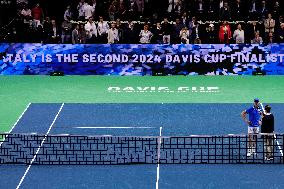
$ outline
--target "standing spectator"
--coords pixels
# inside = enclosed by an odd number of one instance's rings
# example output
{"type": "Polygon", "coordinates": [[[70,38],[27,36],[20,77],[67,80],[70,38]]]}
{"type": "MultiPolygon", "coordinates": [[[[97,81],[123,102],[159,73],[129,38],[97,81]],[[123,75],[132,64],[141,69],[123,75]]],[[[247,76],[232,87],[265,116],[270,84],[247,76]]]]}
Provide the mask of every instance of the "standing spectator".
{"type": "Polygon", "coordinates": [[[183,26],[187,26],[188,22],[189,22],[189,18],[186,12],[185,12],[182,14],[181,21],[183,25],[183,26]]]}
{"type": "Polygon", "coordinates": [[[84,8],[87,4],[86,5],[85,0],[80,0],[79,5],[78,3],[77,9],[79,14],[78,15],[78,19],[82,21],[85,20],[85,15],[84,8]]]}
{"type": "Polygon", "coordinates": [[[109,26],[107,22],[105,21],[104,20],[102,16],[100,16],[99,19],[98,26],[97,31],[98,29],[98,42],[101,43],[107,43],[107,35],[109,28],[109,26]]]}
{"type": "Polygon", "coordinates": [[[49,43],[51,43],[55,44],[59,43],[60,39],[59,41],[60,37],[60,32],[59,28],[58,28],[55,20],[53,18],[51,21],[51,28],[49,36],[49,43]]]}
{"type": "Polygon", "coordinates": [[[249,19],[252,20],[258,20],[257,4],[256,0],[252,0],[248,2],[250,3],[249,6],[249,19]]]}
{"type": "Polygon", "coordinates": [[[141,15],[145,14],[144,13],[144,2],[145,4],[144,0],[136,0],[138,14],[141,15]]]}
{"type": "Polygon", "coordinates": [[[204,0],[198,0],[198,2],[197,2],[195,7],[196,11],[196,13],[197,17],[201,20],[203,20],[204,15],[205,11],[205,5],[203,1],[204,0]]]}
{"type": "Polygon", "coordinates": [[[110,21],[114,21],[116,17],[118,12],[118,8],[115,1],[113,1],[110,6],[108,10],[109,17],[110,21]]]}
{"type": "MultiPolygon", "coordinates": [[[[189,28],[188,26],[190,36],[192,36],[192,32],[193,33],[195,29],[197,24],[196,17],[192,17],[192,19],[189,23],[189,28]]],[[[193,42],[195,40],[193,39],[192,38],[190,42],[193,42]]]]}
{"type": "Polygon", "coordinates": [[[134,23],[132,21],[128,21],[128,22],[125,27],[125,37],[126,35],[125,42],[127,44],[131,44],[136,43],[138,42],[137,35],[138,37],[138,33],[136,31],[134,23]]]}
{"type": "Polygon", "coordinates": [[[281,23],[280,28],[278,34],[279,38],[278,42],[280,43],[284,43],[284,23],[281,23]]]}
{"type": "Polygon", "coordinates": [[[256,32],[260,32],[261,29],[259,23],[256,21],[251,21],[253,22],[249,22],[247,23],[246,34],[245,32],[246,37],[244,38],[246,38],[246,42],[248,43],[252,43],[250,42],[255,38],[255,34],[256,32]]]}
{"type": "Polygon", "coordinates": [[[180,35],[180,40],[182,44],[189,44],[189,37],[190,39],[189,30],[186,28],[188,27],[184,27],[180,32],[180,33],[179,37],[180,35]]]}
{"type": "Polygon", "coordinates": [[[95,12],[96,3],[94,2],[92,3],[87,3],[85,4],[87,5],[83,6],[83,10],[85,18],[87,21],[91,16],[92,18],[95,12]]]}
{"type": "Polygon", "coordinates": [[[195,44],[199,44],[201,43],[202,33],[202,29],[199,23],[197,21],[196,24],[192,31],[191,36],[192,43],[193,41],[195,44]]]}
{"type": "Polygon", "coordinates": [[[148,25],[144,25],[144,29],[142,30],[141,31],[139,35],[140,39],[140,43],[145,44],[149,44],[151,41],[151,39],[153,35],[149,30],[149,26],[148,25]]]}
{"type": "Polygon", "coordinates": [[[168,18],[164,18],[164,21],[162,25],[163,35],[163,42],[164,44],[168,44],[171,43],[171,36],[172,28],[170,24],[169,23],[168,18]]]}
{"type": "Polygon", "coordinates": [[[89,17],[88,21],[85,25],[85,29],[87,33],[87,39],[88,43],[94,43],[97,37],[97,28],[94,22],[93,23],[93,18],[91,17],[89,17]]]}
{"type": "Polygon", "coordinates": [[[163,33],[161,25],[162,24],[158,22],[156,25],[156,26],[153,30],[153,37],[152,39],[153,43],[160,44],[164,43],[163,42],[163,33]]]}
{"type": "Polygon", "coordinates": [[[79,34],[79,43],[81,44],[85,44],[87,39],[87,36],[85,28],[83,24],[80,24],[79,27],[78,36],[79,34]]]}
{"type": "Polygon", "coordinates": [[[255,33],[255,38],[250,42],[253,44],[262,44],[263,42],[263,40],[261,36],[260,38],[260,33],[258,32],[255,33]]]}
{"type": "Polygon", "coordinates": [[[174,12],[173,10],[174,18],[178,18],[183,10],[183,5],[182,0],[178,0],[174,7],[174,12]]]}
{"type": "Polygon", "coordinates": [[[113,24],[112,22],[111,27],[108,31],[108,43],[111,44],[117,43],[119,42],[119,38],[118,29],[117,31],[116,26],[114,22],[113,24]]]}
{"type": "Polygon", "coordinates": [[[279,18],[279,17],[281,13],[281,9],[279,1],[278,0],[276,1],[275,2],[273,9],[272,10],[274,19],[275,18],[279,18]]]}
{"type": "Polygon", "coordinates": [[[217,43],[217,42],[216,38],[217,39],[216,35],[217,37],[217,33],[216,31],[213,23],[209,24],[209,27],[206,28],[206,36],[205,40],[206,38],[205,42],[208,44],[213,44],[217,43]]]}
{"type": "Polygon", "coordinates": [[[232,35],[230,25],[226,22],[228,21],[224,21],[222,26],[220,26],[219,35],[219,39],[221,44],[225,43],[228,44],[230,42],[231,38],[232,35]]]}
{"type": "Polygon", "coordinates": [[[268,18],[264,21],[265,33],[265,41],[267,42],[269,37],[269,33],[274,33],[275,24],[275,20],[273,19],[271,14],[268,14],[268,18]]]}
{"type": "Polygon", "coordinates": [[[266,1],[264,0],[262,0],[261,3],[261,7],[259,11],[259,15],[261,17],[258,19],[262,20],[265,20],[266,14],[267,16],[268,10],[266,5],[266,1]]]}
{"type": "Polygon", "coordinates": [[[72,7],[68,6],[67,7],[64,14],[64,20],[66,21],[70,21],[72,18],[72,13],[71,8],[72,7]]]}
{"type": "Polygon", "coordinates": [[[41,8],[39,3],[35,4],[37,5],[32,9],[32,14],[35,27],[37,28],[39,24],[40,26],[41,22],[41,21],[44,15],[43,16],[43,12],[42,8],[41,8]]]}
{"type": "Polygon", "coordinates": [[[216,2],[213,1],[215,0],[208,0],[210,1],[206,3],[207,5],[207,19],[211,21],[215,21],[217,17],[217,12],[218,8],[216,8],[216,2]]]}
{"type": "Polygon", "coordinates": [[[117,30],[118,30],[119,41],[120,43],[124,43],[124,32],[120,19],[117,19],[116,21],[116,25],[115,25],[117,30]]]}
{"type": "Polygon", "coordinates": [[[74,30],[72,32],[72,44],[79,44],[79,30],[78,32],[79,28],[79,26],[80,25],[76,24],[74,30]]]}
{"type": "Polygon", "coordinates": [[[239,21],[243,20],[244,16],[244,12],[243,3],[241,0],[235,0],[234,4],[233,5],[234,8],[232,13],[232,17],[235,21],[239,21]]]}
{"type": "Polygon", "coordinates": [[[175,23],[173,27],[173,43],[180,43],[180,32],[183,28],[184,27],[182,23],[181,23],[179,18],[177,18],[175,23]]]}
{"type": "Polygon", "coordinates": [[[241,44],[245,43],[245,39],[244,30],[242,30],[242,28],[241,24],[238,24],[237,28],[234,32],[233,37],[235,40],[236,44],[241,44]]]}
{"type": "Polygon", "coordinates": [[[61,33],[62,44],[69,43],[70,43],[71,39],[72,31],[72,24],[68,21],[64,20],[62,23],[61,28],[62,26],[62,35],[61,33]]]}
{"type": "Polygon", "coordinates": [[[222,20],[231,20],[231,10],[228,4],[228,2],[224,2],[224,6],[220,9],[220,18],[219,16],[220,20],[224,21],[222,20]]]}

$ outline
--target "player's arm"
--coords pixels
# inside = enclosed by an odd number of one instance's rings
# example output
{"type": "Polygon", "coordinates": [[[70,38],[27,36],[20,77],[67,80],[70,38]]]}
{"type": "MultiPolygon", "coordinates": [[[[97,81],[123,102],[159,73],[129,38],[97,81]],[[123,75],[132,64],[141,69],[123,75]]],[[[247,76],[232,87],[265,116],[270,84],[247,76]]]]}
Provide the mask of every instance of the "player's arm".
{"type": "Polygon", "coordinates": [[[241,115],[242,119],[249,125],[251,124],[249,120],[247,118],[247,114],[246,110],[242,112],[241,115]]]}

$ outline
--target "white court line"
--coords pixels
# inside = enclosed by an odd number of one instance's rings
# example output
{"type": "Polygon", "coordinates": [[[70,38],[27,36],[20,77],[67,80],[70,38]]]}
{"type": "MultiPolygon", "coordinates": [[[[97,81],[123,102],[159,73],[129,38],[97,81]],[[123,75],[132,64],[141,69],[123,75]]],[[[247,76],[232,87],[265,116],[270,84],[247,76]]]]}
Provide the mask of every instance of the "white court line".
{"type": "MultiPolygon", "coordinates": [[[[18,123],[22,118],[25,113],[28,109],[30,107],[31,103],[29,103],[26,107],[24,111],[22,113],[18,118],[16,122],[14,124],[8,133],[11,133],[18,123]]],[[[1,146],[3,142],[0,142],[0,148],[1,146]]]]}
{"type": "Polygon", "coordinates": [[[152,129],[156,127],[74,127],[72,128],[81,129],[152,129]]]}
{"type": "MultiPolygon", "coordinates": [[[[283,150],[281,148],[279,141],[277,139],[276,134],[274,134],[274,138],[276,142],[278,148],[280,152],[282,157],[283,157],[283,150]]],[[[265,111],[262,103],[260,103],[261,107],[263,112],[265,113],[265,111]]]]}
{"type": "Polygon", "coordinates": [[[18,185],[16,189],[19,189],[24,180],[30,169],[32,165],[36,158],[36,157],[44,143],[46,139],[48,134],[49,134],[59,115],[63,108],[64,104],[63,102],[62,104],[54,119],[47,132],[45,136],[37,150],[31,162],[30,163],[30,164],[26,170],[18,185]]]}
{"type": "Polygon", "coordinates": [[[161,141],[162,131],[162,127],[160,127],[160,133],[158,141],[158,153],[157,151],[158,155],[158,159],[157,170],[156,185],[156,189],[160,188],[159,187],[160,170],[160,153],[161,141]]]}

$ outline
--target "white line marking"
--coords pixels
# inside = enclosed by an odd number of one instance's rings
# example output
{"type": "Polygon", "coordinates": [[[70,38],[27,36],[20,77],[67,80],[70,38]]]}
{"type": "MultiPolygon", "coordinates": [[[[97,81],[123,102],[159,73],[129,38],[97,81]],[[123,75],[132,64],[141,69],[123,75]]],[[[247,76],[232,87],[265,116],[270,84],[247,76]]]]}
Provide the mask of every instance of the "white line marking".
{"type": "Polygon", "coordinates": [[[160,153],[161,141],[162,137],[161,139],[162,135],[162,127],[160,127],[160,134],[158,140],[158,153],[157,151],[158,155],[158,159],[157,170],[156,185],[156,189],[160,188],[159,187],[160,170],[160,153]]]}
{"type": "MultiPolygon", "coordinates": [[[[274,138],[276,142],[278,148],[280,152],[282,157],[283,157],[283,150],[281,149],[279,141],[277,139],[276,134],[274,134],[274,138]]],[[[265,115],[265,110],[262,103],[260,103],[262,110],[264,113],[265,115]]]]}
{"type": "Polygon", "coordinates": [[[152,129],[155,127],[75,127],[73,128],[80,129],[152,129]]]}
{"type": "Polygon", "coordinates": [[[36,157],[44,143],[46,139],[48,134],[49,134],[59,115],[63,108],[64,104],[63,102],[62,104],[54,119],[47,132],[45,136],[37,150],[36,153],[33,158],[25,172],[18,185],[16,189],[19,189],[24,180],[30,169],[32,165],[36,158],[36,157]]]}
{"type": "MultiPolygon", "coordinates": [[[[29,103],[26,107],[24,111],[22,113],[18,118],[16,122],[14,124],[10,130],[7,134],[11,133],[18,123],[22,118],[25,113],[28,109],[30,107],[31,103],[29,103]]],[[[3,142],[4,141],[0,142],[0,148],[1,146],[3,142]]]]}

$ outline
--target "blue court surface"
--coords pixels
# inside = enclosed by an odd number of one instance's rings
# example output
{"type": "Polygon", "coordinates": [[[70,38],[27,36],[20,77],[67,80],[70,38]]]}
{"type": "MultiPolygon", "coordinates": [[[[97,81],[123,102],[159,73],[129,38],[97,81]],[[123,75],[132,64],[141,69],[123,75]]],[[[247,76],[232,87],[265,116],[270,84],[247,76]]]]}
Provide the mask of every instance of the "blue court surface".
{"type": "MultiPolygon", "coordinates": [[[[241,118],[240,113],[252,104],[30,104],[13,128],[12,133],[64,134],[85,135],[143,136],[160,136],[160,127],[162,127],[162,136],[214,135],[235,134],[243,134],[247,132],[247,127],[241,118]]],[[[159,188],[163,189],[204,188],[284,188],[284,165],[219,165],[192,164],[188,165],[160,165],[158,173],[156,165],[80,166],[45,166],[33,165],[29,166],[19,165],[0,165],[0,189],[21,188],[31,189],[36,188],[47,189],[56,188],[60,189],[71,188],[79,188],[136,189],[150,189],[159,188]]],[[[276,121],[276,131],[284,134],[284,104],[271,104],[276,121]]]]}

